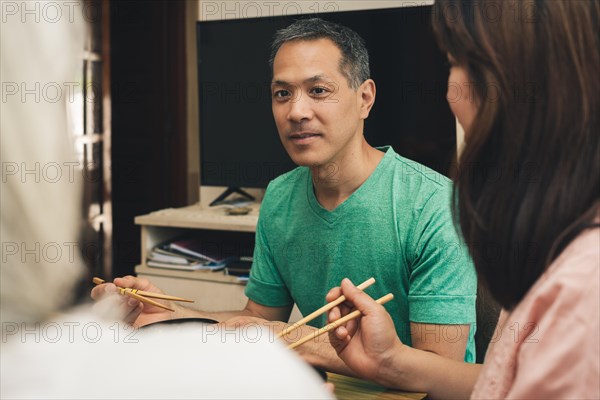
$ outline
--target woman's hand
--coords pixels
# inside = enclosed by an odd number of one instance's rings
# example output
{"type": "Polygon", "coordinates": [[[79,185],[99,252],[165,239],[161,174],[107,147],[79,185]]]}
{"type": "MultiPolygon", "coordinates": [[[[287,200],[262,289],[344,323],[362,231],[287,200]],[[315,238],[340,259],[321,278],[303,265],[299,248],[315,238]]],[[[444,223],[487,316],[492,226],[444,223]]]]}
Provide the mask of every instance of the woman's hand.
{"type": "Polygon", "coordinates": [[[330,311],[328,318],[330,323],[349,313],[353,309],[361,310],[362,316],[347,323],[330,332],[331,343],[342,360],[354,371],[362,377],[372,380],[377,380],[381,370],[387,366],[404,346],[398,338],[392,319],[385,309],[366,294],[355,287],[349,279],[343,279],[341,287],[333,288],[327,295],[326,300],[331,302],[343,294],[346,298],[346,302],[330,311]]]}

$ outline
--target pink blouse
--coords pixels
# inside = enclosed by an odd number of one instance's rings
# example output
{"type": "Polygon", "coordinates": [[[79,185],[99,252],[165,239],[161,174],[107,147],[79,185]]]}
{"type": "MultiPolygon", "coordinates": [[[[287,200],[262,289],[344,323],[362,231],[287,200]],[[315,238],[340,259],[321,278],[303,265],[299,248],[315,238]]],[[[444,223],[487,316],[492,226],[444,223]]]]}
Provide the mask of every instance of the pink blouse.
{"type": "Polygon", "coordinates": [[[600,399],[600,254],[600,229],[594,228],[583,232],[567,247],[531,289],[519,305],[510,313],[502,311],[495,336],[490,344],[482,371],[472,393],[472,399],[496,399],[507,398],[540,399],[545,398],[600,399]]]}

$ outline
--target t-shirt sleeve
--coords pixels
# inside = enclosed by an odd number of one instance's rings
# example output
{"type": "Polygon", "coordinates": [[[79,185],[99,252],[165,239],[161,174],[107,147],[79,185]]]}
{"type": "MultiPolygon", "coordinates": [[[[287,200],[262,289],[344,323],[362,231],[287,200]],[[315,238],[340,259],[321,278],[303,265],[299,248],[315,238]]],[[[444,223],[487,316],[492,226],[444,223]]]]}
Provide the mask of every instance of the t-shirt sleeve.
{"type": "Polygon", "coordinates": [[[433,192],[420,210],[414,210],[419,213],[409,241],[411,245],[409,250],[412,257],[409,287],[409,319],[413,322],[437,324],[474,324],[476,320],[475,304],[476,300],[477,282],[475,270],[467,249],[454,226],[450,210],[451,189],[443,187],[433,192]]]}
{"type": "Polygon", "coordinates": [[[274,259],[268,240],[268,228],[264,226],[268,224],[268,220],[271,216],[270,212],[272,212],[269,202],[270,192],[268,188],[261,206],[255,239],[255,244],[253,262],[248,283],[245,290],[246,296],[251,300],[262,305],[273,307],[283,307],[293,304],[293,300],[285,283],[282,278],[276,265],[274,259]]]}

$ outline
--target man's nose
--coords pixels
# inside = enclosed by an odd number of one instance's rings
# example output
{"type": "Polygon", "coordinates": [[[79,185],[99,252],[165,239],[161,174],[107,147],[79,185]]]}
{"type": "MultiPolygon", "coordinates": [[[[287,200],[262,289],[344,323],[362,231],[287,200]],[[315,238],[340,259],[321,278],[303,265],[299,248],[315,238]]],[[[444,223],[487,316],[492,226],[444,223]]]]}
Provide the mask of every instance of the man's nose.
{"type": "Polygon", "coordinates": [[[303,120],[308,120],[312,119],[313,115],[313,102],[309,96],[304,93],[300,93],[300,94],[290,101],[289,104],[288,120],[299,122],[303,120]]]}

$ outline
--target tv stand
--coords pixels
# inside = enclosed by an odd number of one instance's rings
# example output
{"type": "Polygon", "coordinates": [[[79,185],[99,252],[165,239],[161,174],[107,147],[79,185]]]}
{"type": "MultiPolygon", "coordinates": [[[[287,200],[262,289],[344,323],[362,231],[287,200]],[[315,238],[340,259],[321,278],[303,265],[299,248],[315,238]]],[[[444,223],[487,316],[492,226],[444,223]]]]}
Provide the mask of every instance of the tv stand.
{"type": "Polygon", "coordinates": [[[229,187],[214,200],[209,204],[210,207],[226,203],[225,199],[230,195],[234,193],[240,194],[242,196],[250,201],[255,201],[255,197],[246,192],[240,188],[238,187],[229,187]]]}

